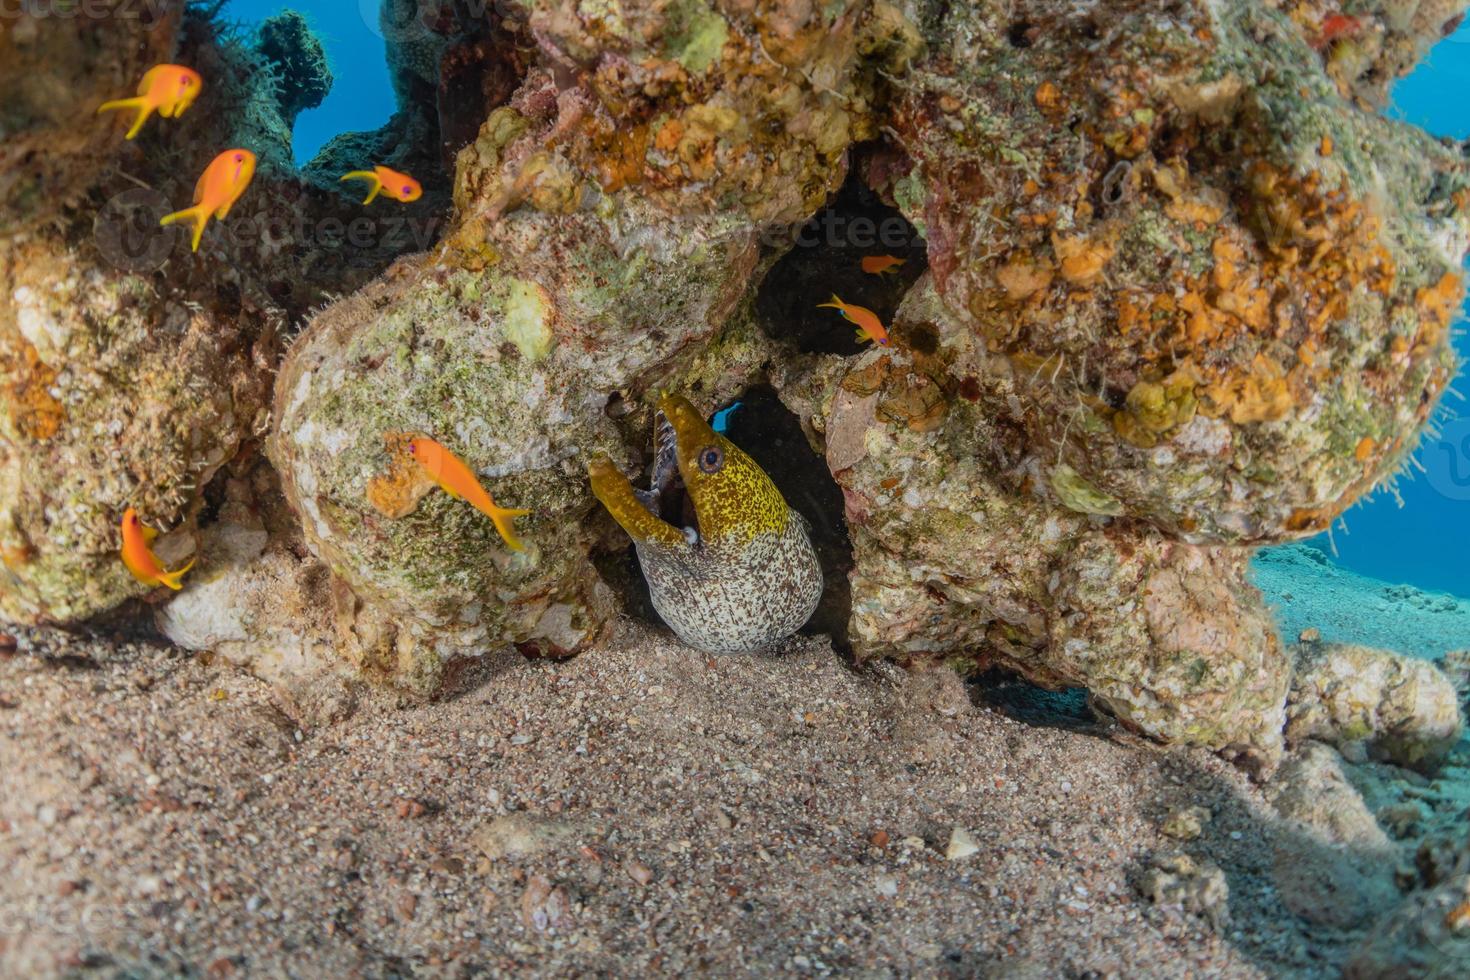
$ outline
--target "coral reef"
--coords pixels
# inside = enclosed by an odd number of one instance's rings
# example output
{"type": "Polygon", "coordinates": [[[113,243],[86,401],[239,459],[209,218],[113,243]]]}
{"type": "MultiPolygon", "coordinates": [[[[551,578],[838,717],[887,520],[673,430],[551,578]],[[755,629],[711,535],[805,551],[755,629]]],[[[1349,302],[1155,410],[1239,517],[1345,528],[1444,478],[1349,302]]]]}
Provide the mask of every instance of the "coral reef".
{"type": "MultiPolygon", "coordinates": [[[[204,92],[181,120],[154,119],[135,142],[123,143],[115,123],[101,119],[81,129],[88,141],[51,135],[44,114],[31,114],[0,153],[0,184],[17,188],[44,172],[44,211],[13,197],[0,210],[0,223],[13,232],[0,242],[0,361],[4,394],[0,452],[0,551],[5,567],[0,614],[15,620],[79,621],[146,592],[117,562],[117,520],[128,504],[167,535],[161,547],[169,558],[193,551],[203,489],[219,470],[265,432],[281,332],[331,291],[355,289],[415,242],[408,228],[365,216],[348,199],[301,183],[290,160],[289,127],[278,94],[320,88],[320,64],[306,58],[304,79],[294,76],[296,59],[276,60],[193,11],[184,17],[165,4],[166,19],[146,23],[131,17],[3,19],[6,43],[29,45],[37,62],[19,61],[58,89],[58,109],[76,115],[74,101],[126,94],[137,79],[118,80],[117,71],[147,68],[132,59],[176,56],[206,77],[204,92]],[[261,159],[256,179],[227,222],[212,223],[199,254],[189,252],[186,237],[158,227],[158,219],[186,201],[197,175],[222,145],[250,146],[261,159]],[[130,37],[127,57],[89,58],[65,56],[65,45],[111,44],[130,37]]],[[[16,112],[28,105],[37,82],[21,80],[16,112]]]]}
{"type": "Polygon", "coordinates": [[[92,243],[80,248],[52,235],[37,235],[0,249],[0,364],[5,374],[0,424],[0,557],[4,561],[6,587],[0,590],[0,613],[9,619],[78,620],[145,592],[117,560],[118,519],[129,504],[160,531],[180,531],[161,540],[159,553],[173,560],[192,548],[188,532],[199,507],[199,490],[251,438],[265,430],[273,344],[259,316],[240,308],[232,318],[191,306],[170,290],[157,290],[148,280],[109,268],[92,243]]]}
{"type": "Polygon", "coordinates": [[[301,111],[319,106],[330,90],[333,80],[321,42],[312,34],[306,18],[296,11],[287,10],[266,20],[260,25],[257,48],[263,60],[270,64],[274,73],[280,80],[276,93],[282,119],[289,129],[301,111]]]}
{"type": "MultiPolygon", "coordinates": [[[[900,350],[873,350],[848,363],[826,358],[808,374],[784,378],[783,392],[819,428],[829,466],[842,489],[854,550],[850,638],[859,656],[886,656],[908,661],[942,658],[966,670],[1005,666],[1049,687],[1085,686],[1100,705],[1154,737],[1212,745],[1269,769],[1280,752],[1281,707],[1290,670],[1258,593],[1244,581],[1245,549],[1196,546],[1167,538],[1149,527],[1106,520],[1119,512],[1115,502],[1095,493],[1079,478],[1042,483],[1017,429],[992,419],[963,389],[951,396],[933,374],[945,351],[969,341],[963,322],[947,313],[926,276],[911,290],[892,328],[900,350]]],[[[964,359],[973,370],[984,370],[972,351],[964,359]]]]}
{"type": "Polygon", "coordinates": [[[292,350],[279,378],[273,451],[288,499],[303,516],[307,541],[362,602],[339,613],[354,656],[409,690],[432,694],[448,665],[502,642],[557,656],[586,647],[617,608],[588,555],[606,539],[605,518],[586,521],[593,508],[583,469],[595,451],[630,469],[630,433],[649,422],[648,399],[658,385],[688,389],[707,412],[711,395],[750,373],[740,352],[754,339],[741,306],[760,267],[759,236],[775,226],[804,221],[840,183],[848,141],[863,134],[866,75],[859,74],[862,17],[841,6],[796,16],[764,3],[733,21],[701,4],[626,6],[618,23],[533,4],[528,20],[550,67],[531,69],[507,105],[494,109],[456,162],[454,223],[442,252],[399,266],[388,278],[320,314],[292,350]],[[422,501],[394,449],[393,434],[421,431],[445,442],[492,482],[496,498],[536,510],[524,524],[527,552],[510,556],[489,539],[477,516],[437,496],[422,501]],[[643,42],[674,16],[690,28],[685,43],[645,49],[643,42]]]}
{"type": "Polygon", "coordinates": [[[1309,45],[1318,52],[1328,75],[1336,84],[1340,93],[1375,108],[1387,104],[1389,86],[1421,61],[1433,43],[1453,33],[1462,21],[1466,4],[1461,0],[1297,0],[1267,0],[1271,6],[1284,11],[1301,30],[1309,45]]]}
{"type": "MultiPolygon", "coordinates": [[[[986,409],[1021,425],[1049,483],[1065,482],[1171,534],[1197,541],[1266,543],[1314,533],[1401,464],[1454,371],[1448,328],[1462,295],[1459,266],[1467,243],[1467,175],[1459,150],[1345,101],[1292,20],[1257,3],[1111,4],[1105,9],[1039,2],[1014,5],[954,4],[924,26],[930,49],[900,85],[893,126],[914,167],[890,186],[893,197],[926,234],[935,286],[947,305],[967,320],[977,349],[999,357],[1010,370],[972,380],[986,409]]],[[[950,365],[955,384],[966,381],[963,365],[950,365]]]]}
{"type": "MultiPolygon", "coordinates": [[[[228,33],[196,7],[102,36],[94,24],[0,26],[0,81],[16,82],[0,152],[0,488],[0,615],[75,622],[145,593],[114,560],[116,514],[129,503],[166,529],[165,556],[203,552],[190,589],[157,614],[169,636],[267,676],[303,720],[349,711],[356,674],[432,697],[457,663],[510,644],[529,655],[564,656],[589,647],[638,596],[626,579],[627,540],[594,504],[585,465],[602,454],[626,474],[643,467],[659,393],[683,391],[704,416],[754,392],[788,406],[826,471],[791,466],[782,492],[815,526],[828,594],[819,623],[860,658],[1014,672],[1046,688],[1086,688],[1091,704],[1155,739],[1209,746],[1267,773],[1290,737],[1367,744],[1393,761],[1432,769],[1459,733],[1459,716],[1435,679],[1388,655],[1314,646],[1293,666],[1245,569],[1253,547],[1310,535],[1400,467],[1454,370],[1450,336],[1470,232],[1470,172],[1459,149],[1377,115],[1387,85],[1456,22],[1462,3],[1299,0],[1107,4],[634,0],[617,5],[388,3],[380,18],[399,109],[380,131],[341,135],[301,171],[290,155],[290,122],[331,86],[321,48],[299,15],[273,17],[252,40],[228,33]],[[109,126],[67,127],[165,55],[196,66],[209,83],[190,114],[122,146],[109,126]],[[196,255],[147,230],[225,145],[249,146],[261,159],[255,185],[196,255]],[[414,435],[432,436],[464,460],[504,506],[525,507],[525,552],[508,550],[481,514],[435,489],[406,451],[414,435]],[[336,177],[377,163],[414,173],[427,193],[409,206],[363,212],[336,177]],[[820,300],[838,290],[890,321],[891,344],[863,351],[820,300]],[[896,232],[872,245],[809,238],[830,219],[858,219],[896,232]],[[857,262],[882,250],[903,261],[892,276],[865,276],[857,262]]],[[[1171,863],[1148,889],[1166,902],[1200,885],[1199,911],[1224,918],[1214,874],[1171,863]]],[[[1301,882],[1298,905],[1341,883],[1327,865],[1301,882]]]]}

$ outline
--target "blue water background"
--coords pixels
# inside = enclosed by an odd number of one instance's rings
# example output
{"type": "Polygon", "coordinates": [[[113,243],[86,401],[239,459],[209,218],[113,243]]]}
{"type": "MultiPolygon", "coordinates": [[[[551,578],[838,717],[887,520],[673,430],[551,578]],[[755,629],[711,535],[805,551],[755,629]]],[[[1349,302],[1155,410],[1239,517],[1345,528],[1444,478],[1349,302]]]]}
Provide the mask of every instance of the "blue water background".
{"type": "MultiPolygon", "coordinates": [[[[1323,534],[1309,543],[1332,556],[1337,564],[1375,578],[1470,597],[1470,482],[1459,492],[1458,476],[1470,480],[1470,402],[1450,395],[1440,419],[1449,438],[1427,438],[1417,457],[1432,471],[1429,475],[1413,470],[1398,481],[1397,494],[1380,491],[1347,512],[1330,535],[1323,534]],[[1465,421],[1454,422],[1455,413],[1465,416],[1465,421]]],[[[226,15],[249,26],[284,8],[304,12],[326,48],[335,79],[332,90],[320,108],[303,112],[296,124],[293,148],[297,162],[306,162],[337,132],[378,129],[396,109],[375,14],[377,0],[316,0],[287,4],[274,0],[231,0],[226,15]]],[[[1394,87],[1390,115],[1418,125],[1438,136],[1470,137],[1470,29],[1469,24],[1435,48],[1424,64],[1394,87]]],[[[1470,337],[1460,323],[1456,344],[1463,359],[1470,359],[1470,337]]],[[[1463,370],[1454,388],[1470,398],[1470,383],[1463,370]]]]}
{"type": "Polygon", "coordinates": [[[319,107],[302,112],[295,124],[292,152],[298,164],[309,162],[326,142],[339,133],[376,130],[389,120],[396,107],[386,62],[385,44],[379,30],[376,14],[378,0],[311,0],[307,2],[283,3],[279,0],[230,0],[222,15],[228,20],[239,22],[244,30],[252,30],[259,22],[287,8],[302,13],[325,48],[334,79],[332,89],[319,107]]]}
{"type": "MultiPolygon", "coordinates": [[[[1445,436],[1427,437],[1416,456],[1429,472],[1412,471],[1396,485],[1403,507],[1390,494],[1382,491],[1348,511],[1333,532],[1331,544],[1325,534],[1309,542],[1328,553],[1336,543],[1335,563],[1375,578],[1470,597],[1470,444],[1470,379],[1463,366],[1452,389],[1465,397],[1447,394],[1439,420],[1445,436]]],[[[1470,132],[1470,24],[1436,46],[1423,64],[1394,86],[1390,116],[1418,125],[1435,135],[1465,140],[1470,132]]],[[[1470,358],[1470,338],[1463,319],[1457,325],[1456,347],[1463,362],[1470,358]]]]}

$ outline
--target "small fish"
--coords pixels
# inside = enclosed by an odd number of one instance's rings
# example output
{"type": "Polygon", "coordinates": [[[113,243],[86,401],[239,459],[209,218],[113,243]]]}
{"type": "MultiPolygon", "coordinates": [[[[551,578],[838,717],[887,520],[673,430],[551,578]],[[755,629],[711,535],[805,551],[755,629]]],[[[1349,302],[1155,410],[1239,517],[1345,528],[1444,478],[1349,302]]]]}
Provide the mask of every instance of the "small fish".
{"type": "Polygon", "coordinates": [[[371,171],[354,171],[341,176],[340,181],[355,180],[363,180],[369,182],[371,189],[368,195],[363,201],[364,205],[371,203],[380,192],[385,196],[406,203],[414,201],[423,195],[420,184],[412,177],[379,164],[371,171]]]}
{"type": "Polygon", "coordinates": [[[138,85],[136,97],[105,102],[98,108],[97,113],[131,108],[138,112],[125,138],[131,140],[136,136],[152,113],[156,111],[165,117],[174,118],[181,116],[202,90],[202,77],[192,69],[172,64],[160,64],[147,71],[138,85]]]}
{"type": "Polygon", "coordinates": [[[135,578],[144,585],[155,587],[161,584],[175,591],[180,590],[182,577],[193,567],[197,559],[192,559],[177,571],[167,572],[149,546],[157,536],[157,531],[143,524],[133,508],[129,507],[125,511],[121,523],[122,546],[120,553],[122,561],[135,578]]]}
{"type": "Polygon", "coordinates": [[[860,263],[862,271],[869,274],[880,275],[887,273],[897,274],[899,267],[905,264],[906,260],[889,255],[881,255],[879,256],[867,256],[861,259],[860,263]]]}
{"type": "Polygon", "coordinates": [[[194,226],[191,245],[192,250],[197,252],[204,231],[211,214],[217,219],[224,219],[233,205],[249,186],[256,168],[256,157],[251,151],[237,148],[224,151],[214,158],[196,183],[193,196],[194,207],[164,216],[159,224],[165,226],[181,221],[191,221],[194,226]]]}
{"type": "Polygon", "coordinates": [[[519,551],[524,549],[515,536],[511,519],[532,513],[526,509],[510,509],[498,507],[470,469],[449,450],[434,440],[424,437],[418,437],[410,440],[409,449],[414,458],[437,485],[454,499],[465,499],[491,519],[498,533],[510,548],[519,551]]]}
{"type": "Polygon", "coordinates": [[[839,310],[843,317],[858,327],[856,335],[859,343],[873,341],[884,347],[889,343],[888,333],[877,315],[872,311],[863,307],[844,303],[835,293],[828,303],[818,304],[818,308],[833,308],[839,310]]]}

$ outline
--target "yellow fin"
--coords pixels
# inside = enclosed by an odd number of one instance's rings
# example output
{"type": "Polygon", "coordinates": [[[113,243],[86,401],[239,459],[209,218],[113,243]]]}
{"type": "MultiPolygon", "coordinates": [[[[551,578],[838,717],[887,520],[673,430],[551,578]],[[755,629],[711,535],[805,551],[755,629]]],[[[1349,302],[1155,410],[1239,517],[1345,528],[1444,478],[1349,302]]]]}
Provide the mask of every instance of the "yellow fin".
{"type": "Polygon", "coordinates": [[[161,227],[185,220],[191,221],[194,226],[191,242],[191,250],[197,252],[204,231],[208,221],[209,216],[202,206],[197,206],[164,216],[160,221],[161,227]]]}
{"type": "Polygon", "coordinates": [[[159,575],[160,582],[176,592],[182,589],[182,577],[191,570],[197,560],[197,556],[189,560],[186,565],[172,572],[164,572],[159,575]]]}
{"type": "Polygon", "coordinates": [[[137,114],[133,123],[124,138],[131,141],[143,127],[153,110],[146,99],[141,97],[135,97],[127,99],[114,100],[103,103],[97,110],[99,114],[106,111],[125,109],[137,109],[137,114]]]}

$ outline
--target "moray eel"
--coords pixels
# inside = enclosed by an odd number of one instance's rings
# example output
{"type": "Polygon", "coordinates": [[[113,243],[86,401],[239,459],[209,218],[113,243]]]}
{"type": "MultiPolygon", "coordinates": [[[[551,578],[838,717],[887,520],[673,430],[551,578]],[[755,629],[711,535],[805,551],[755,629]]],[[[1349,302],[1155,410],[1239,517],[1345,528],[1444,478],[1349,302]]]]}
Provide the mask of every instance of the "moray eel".
{"type": "Polygon", "coordinates": [[[637,491],[606,456],[597,457],[588,466],[593,492],[633,540],[657,612],[683,642],[709,653],[737,653],[761,650],[796,632],[816,609],[822,590],[822,575],[805,519],[789,506],[764,471],[728,439],[713,431],[693,405],[681,395],[661,399],[657,425],[657,450],[651,491],[637,491]],[[680,503],[686,504],[682,528],[663,519],[660,515],[680,503]]]}

